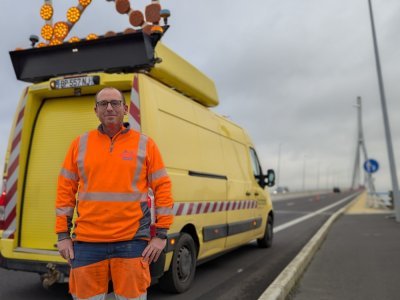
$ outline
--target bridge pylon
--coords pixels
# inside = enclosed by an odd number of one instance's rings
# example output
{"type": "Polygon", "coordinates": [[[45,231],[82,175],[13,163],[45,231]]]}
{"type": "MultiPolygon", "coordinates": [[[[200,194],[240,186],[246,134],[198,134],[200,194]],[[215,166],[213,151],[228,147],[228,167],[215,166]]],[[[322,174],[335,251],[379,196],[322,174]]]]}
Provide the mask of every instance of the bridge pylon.
{"type": "MultiPolygon", "coordinates": [[[[361,176],[362,164],[369,159],[366,148],[364,136],[363,132],[362,119],[362,102],[361,97],[357,97],[357,103],[355,106],[357,109],[358,129],[355,159],[351,187],[354,189],[359,187],[360,183],[361,176]],[[362,161],[361,159],[362,154],[364,159],[362,161]]],[[[371,194],[375,195],[376,192],[372,176],[372,174],[368,173],[364,170],[363,175],[364,173],[364,178],[363,183],[368,189],[371,194]]]]}

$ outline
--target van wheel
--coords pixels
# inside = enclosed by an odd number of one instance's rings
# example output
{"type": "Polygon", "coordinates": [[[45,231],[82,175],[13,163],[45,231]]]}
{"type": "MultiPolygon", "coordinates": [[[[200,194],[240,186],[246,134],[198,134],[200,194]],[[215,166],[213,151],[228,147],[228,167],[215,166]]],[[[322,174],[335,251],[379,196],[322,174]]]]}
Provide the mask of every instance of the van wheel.
{"type": "Polygon", "coordinates": [[[159,285],[162,290],[169,292],[177,293],[181,293],[188,290],[194,278],[196,266],[196,260],[197,252],[195,244],[191,236],[186,233],[182,233],[176,245],[173,256],[170,268],[159,281],[159,285]]]}
{"type": "Polygon", "coordinates": [[[260,248],[268,248],[272,246],[273,238],[273,219],[271,215],[269,215],[267,221],[265,232],[263,237],[259,239],[257,239],[257,243],[260,248]]]}

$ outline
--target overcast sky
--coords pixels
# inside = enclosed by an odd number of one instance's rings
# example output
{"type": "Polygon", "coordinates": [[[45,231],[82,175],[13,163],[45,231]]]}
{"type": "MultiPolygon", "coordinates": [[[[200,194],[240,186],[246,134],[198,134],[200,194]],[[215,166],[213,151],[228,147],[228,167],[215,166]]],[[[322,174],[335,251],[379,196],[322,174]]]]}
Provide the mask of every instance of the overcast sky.
{"type": "MultiPolygon", "coordinates": [[[[368,6],[368,0],[254,0],[250,1],[214,0],[164,0],[160,4],[171,11],[170,28],[163,39],[164,43],[193,64],[215,81],[221,104],[213,110],[228,117],[247,130],[255,144],[264,169],[277,169],[280,156],[280,184],[294,190],[303,189],[303,171],[306,175],[304,182],[305,189],[326,188],[335,185],[345,187],[350,186],[355,155],[357,124],[355,103],[357,96],[361,96],[363,101],[364,135],[369,156],[379,161],[380,169],[375,175],[375,183],[378,191],[386,191],[391,188],[390,174],[374,56],[368,6]]],[[[29,48],[29,34],[40,35],[40,29],[44,23],[38,14],[43,1],[22,0],[18,1],[1,0],[0,82],[2,87],[0,118],[0,165],[3,165],[13,115],[24,84],[17,81],[7,51],[20,47],[29,48]]],[[[373,0],[373,5],[396,162],[400,165],[400,82],[400,28],[400,0],[373,0]]],[[[82,37],[91,32],[102,34],[109,30],[122,31],[129,26],[128,16],[116,13],[113,2],[97,0],[85,10],[80,22],[74,27],[72,34],[82,37]]],[[[78,1],[53,0],[56,11],[54,21],[64,20],[66,8],[78,1]]],[[[151,1],[130,1],[136,8],[142,8],[151,1]]]]}

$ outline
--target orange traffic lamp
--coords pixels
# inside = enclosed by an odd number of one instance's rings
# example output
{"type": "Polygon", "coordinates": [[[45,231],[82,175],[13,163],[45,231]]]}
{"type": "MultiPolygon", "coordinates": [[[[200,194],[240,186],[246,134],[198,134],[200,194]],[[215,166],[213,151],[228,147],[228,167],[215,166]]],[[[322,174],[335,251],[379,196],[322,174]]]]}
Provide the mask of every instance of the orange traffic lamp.
{"type": "Polygon", "coordinates": [[[137,32],[138,31],[132,28],[126,28],[123,32],[124,34],[128,34],[137,32]]]}
{"type": "Polygon", "coordinates": [[[41,30],[41,35],[43,38],[44,39],[49,41],[49,39],[50,41],[53,35],[53,27],[51,25],[47,24],[43,26],[41,30]]]}
{"type": "Polygon", "coordinates": [[[39,43],[38,43],[36,47],[39,48],[45,47],[48,45],[45,43],[41,42],[39,43]]]}
{"type": "Polygon", "coordinates": [[[86,38],[86,40],[93,40],[98,39],[98,36],[96,34],[92,33],[90,33],[86,38]]]}
{"type": "Polygon", "coordinates": [[[143,25],[144,23],[144,17],[142,12],[138,10],[133,10],[129,15],[129,20],[132,26],[137,27],[139,27],[143,25]]]}
{"type": "Polygon", "coordinates": [[[79,20],[81,15],[81,11],[76,7],[72,7],[68,9],[67,14],[67,20],[71,23],[75,23],[79,20]]]}
{"type": "Polygon", "coordinates": [[[116,0],[115,2],[116,10],[121,14],[125,14],[129,13],[130,9],[130,4],[129,0],[116,0]]]}
{"type": "Polygon", "coordinates": [[[54,34],[55,38],[62,40],[68,35],[69,31],[69,27],[67,23],[61,21],[54,24],[54,34]]]}
{"type": "Polygon", "coordinates": [[[59,45],[62,44],[62,41],[58,39],[52,39],[49,44],[51,46],[59,45]]]}
{"type": "Polygon", "coordinates": [[[160,34],[162,35],[164,31],[162,27],[157,25],[155,25],[151,27],[151,34],[160,34]]]}
{"type": "Polygon", "coordinates": [[[160,17],[161,5],[157,3],[153,3],[151,4],[146,6],[145,11],[146,21],[149,22],[153,23],[157,23],[160,21],[160,17]]]}
{"type": "Polygon", "coordinates": [[[40,15],[42,18],[43,19],[47,21],[51,19],[53,15],[54,11],[52,5],[48,4],[43,4],[40,11],[40,15]]]}
{"type": "Polygon", "coordinates": [[[81,41],[80,40],[80,38],[76,36],[72,37],[68,40],[69,43],[73,43],[81,41]]]}
{"type": "Polygon", "coordinates": [[[151,35],[152,31],[152,29],[153,25],[147,24],[149,25],[144,26],[142,29],[143,32],[148,35],[151,35]]]}
{"type": "Polygon", "coordinates": [[[83,7],[85,7],[89,5],[90,4],[92,0],[79,0],[79,4],[83,7]]]}
{"type": "Polygon", "coordinates": [[[109,31],[105,33],[104,36],[107,37],[115,36],[117,34],[113,31],[109,31]]]}

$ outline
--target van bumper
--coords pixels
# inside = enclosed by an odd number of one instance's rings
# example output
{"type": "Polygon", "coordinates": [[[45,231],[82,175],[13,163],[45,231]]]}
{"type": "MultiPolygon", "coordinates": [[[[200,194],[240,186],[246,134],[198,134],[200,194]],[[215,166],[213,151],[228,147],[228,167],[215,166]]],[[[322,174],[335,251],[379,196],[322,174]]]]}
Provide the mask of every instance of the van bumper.
{"type": "Polygon", "coordinates": [[[62,264],[51,262],[42,262],[26,260],[16,259],[5,258],[0,253],[0,267],[5,269],[18,271],[35,272],[33,273],[43,274],[47,273],[49,269],[48,269],[47,265],[50,263],[55,265],[57,270],[64,275],[69,276],[69,271],[70,267],[66,264],[62,264]]]}
{"type": "MultiPolygon", "coordinates": [[[[67,278],[69,275],[70,267],[60,256],[20,252],[14,251],[14,240],[0,239],[0,268],[19,271],[34,272],[34,273],[43,274],[48,273],[50,266],[66,276],[67,278]]],[[[153,262],[150,266],[151,277],[154,279],[160,278],[164,273],[166,261],[166,256],[170,256],[169,261],[172,257],[173,246],[169,246],[156,262],[153,262]]]]}

